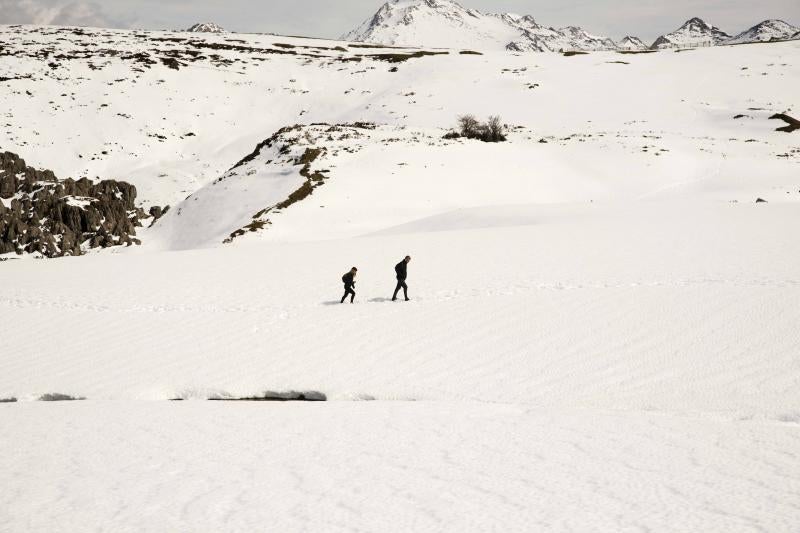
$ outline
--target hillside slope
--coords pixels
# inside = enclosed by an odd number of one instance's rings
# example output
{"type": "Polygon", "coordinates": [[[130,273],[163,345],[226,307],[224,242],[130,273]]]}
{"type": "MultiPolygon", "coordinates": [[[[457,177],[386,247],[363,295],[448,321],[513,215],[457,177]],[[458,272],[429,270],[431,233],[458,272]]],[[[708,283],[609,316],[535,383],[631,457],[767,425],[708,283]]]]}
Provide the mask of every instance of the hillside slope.
{"type": "Polygon", "coordinates": [[[466,56],[455,51],[428,56],[415,49],[389,49],[297,38],[10,27],[0,66],[8,125],[0,131],[0,147],[22,155],[31,166],[53,169],[59,177],[117,178],[134,184],[145,207],[169,205],[174,209],[151,230],[139,232],[144,245],[163,249],[221,245],[232,233],[252,224],[259,212],[283,201],[305,181],[295,160],[311,145],[323,151],[310,170],[327,172],[324,186],[243,239],[312,239],[354,236],[453,209],[490,203],[625,200],[686,192],[725,201],[797,201],[793,180],[798,160],[796,137],[773,131],[780,125],[767,119],[775,112],[793,112],[793,82],[800,77],[795,61],[798,43],[705,50],[692,55],[664,53],[637,55],[598,53],[578,57],[539,56],[536,63],[500,52],[466,56]],[[462,114],[500,115],[510,127],[509,142],[498,146],[441,138],[462,114]],[[277,131],[296,124],[297,150],[279,158],[266,152],[237,178],[223,179],[236,164],[277,131]],[[352,138],[328,140],[325,129],[359,123],[375,123],[376,130],[356,129],[352,138]],[[470,186],[431,189],[424,203],[415,202],[419,189],[450,179],[470,186]],[[367,177],[377,173],[397,194],[382,196],[367,177]],[[287,185],[282,191],[259,182],[269,174],[287,185]],[[370,215],[354,219],[349,213],[375,205],[370,215]],[[624,160],[631,173],[619,177],[619,161],[624,160]],[[115,43],[105,48],[88,46],[100,39],[115,43]],[[391,183],[402,179],[412,180],[405,189],[391,183]],[[507,160],[501,171],[491,162],[507,160]],[[763,96],[764,83],[770,87],[770,97],[763,96]],[[344,202],[358,196],[359,206],[344,202]]]}

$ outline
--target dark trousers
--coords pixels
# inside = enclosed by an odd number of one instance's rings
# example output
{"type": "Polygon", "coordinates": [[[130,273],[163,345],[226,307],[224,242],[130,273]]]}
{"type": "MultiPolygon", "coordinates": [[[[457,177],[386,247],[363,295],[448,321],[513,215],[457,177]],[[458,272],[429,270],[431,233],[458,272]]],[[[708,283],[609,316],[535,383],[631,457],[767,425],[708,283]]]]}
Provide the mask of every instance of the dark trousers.
{"type": "Polygon", "coordinates": [[[398,279],[397,285],[394,292],[392,300],[396,299],[397,295],[401,288],[403,289],[405,299],[408,300],[408,287],[405,281],[406,280],[402,280],[398,279]]]}
{"type": "Polygon", "coordinates": [[[344,303],[348,295],[352,296],[351,297],[351,303],[353,302],[356,295],[355,291],[353,286],[345,286],[345,291],[344,295],[341,300],[341,303],[344,303]]]}

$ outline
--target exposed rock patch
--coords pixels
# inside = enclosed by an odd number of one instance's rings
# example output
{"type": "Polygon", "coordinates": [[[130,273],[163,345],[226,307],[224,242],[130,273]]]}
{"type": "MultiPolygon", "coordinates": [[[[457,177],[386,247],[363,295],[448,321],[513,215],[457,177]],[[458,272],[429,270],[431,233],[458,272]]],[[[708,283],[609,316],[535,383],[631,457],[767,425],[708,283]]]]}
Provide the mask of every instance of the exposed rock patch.
{"type": "Polygon", "coordinates": [[[399,63],[407,61],[410,59],[420,58],[428,56],[445,55],[450,53],[446,51],[442,52],[420,51],[408,53],[387,53],[371,54],[360,56],[372,59],[392,63],[399,63]]]}
{"type": "Polygon", "coordinates": [[[327,401],[327,397],[324,393],[317,391],[305,391],[301,392],[295,391],[279,392],[266,391],[262,395],[249,397],[216,396],[208,398],[211,401],[231,401],[268,402],[322,402],[327,401]]]}
{"type": "Polygon", "coordinates": [[[50,402],[75,401],[81,401],[87,399],[84,397],[75,396],[59,393],[47,393],[39,397],[37,401],[50,402]]]}
{"type": "Polygon", "coordinates": [[[86,248],[92,248],[139,244],[135,228],[141,226],[143,220],[164,212],[153,208],[150,215],[135,206],[136,188],[129,183],[112,180],[93,182],[85,178],[76,181],[72,179],[59,180],[50,170],[38,170],[27,166],[23,159],[11,152],[0,153],[0,254],[12,253],[39,253],[46,257],[75,256],[82,255],[86,248]]]}
{"type": "Polygon", "coordinates": [[[791,133],[799,129],[800,129],[800,120],[795,119],[787,114],[779,113],[771,116],[770,119],[775,120],[781,120],[787,123],[787,126],[782,127],[777,129],[776,131],[791,133]]]}

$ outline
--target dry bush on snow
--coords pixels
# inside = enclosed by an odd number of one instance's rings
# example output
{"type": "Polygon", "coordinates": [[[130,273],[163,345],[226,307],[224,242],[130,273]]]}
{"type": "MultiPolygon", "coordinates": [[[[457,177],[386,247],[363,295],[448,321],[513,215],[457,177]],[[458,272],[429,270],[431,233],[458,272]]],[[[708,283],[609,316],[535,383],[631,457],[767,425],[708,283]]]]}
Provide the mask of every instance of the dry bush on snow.
{"type": "Polygon", "coordinates": [[[499,116],[491,116],[486,123],[482,123],[471,114],[463,115],[458,118],[458,131],[452,131],[443,136],[447,139],[453,139],[462,137],[470,139],[478,139],[485,142],[502,142],[506,140],[505,132],[506,128],[499,116]]]}

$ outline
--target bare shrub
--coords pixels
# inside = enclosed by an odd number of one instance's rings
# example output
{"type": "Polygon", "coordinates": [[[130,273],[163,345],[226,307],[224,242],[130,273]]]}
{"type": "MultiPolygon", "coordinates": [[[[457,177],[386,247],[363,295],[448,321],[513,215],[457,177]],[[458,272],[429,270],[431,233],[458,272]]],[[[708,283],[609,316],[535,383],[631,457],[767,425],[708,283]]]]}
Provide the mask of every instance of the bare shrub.
{"type": "Polygon", "coordinates": [[[460,129],[460,133],[463,137],[472,138],[477,138],[480,133],[481,125],[474,115],[469,114],[458,117],[458,124],[460,129]]]}
{"type": "Polygon", "coordinates": [[[505,128],[499,116],[490,116],[487,123],[482,126],[482,140],[486,142],[502,142],[506,140],[505,132],[505,128]]]}
{"type": "Polygon", "coordinates": [[[486,123],[482,123],[476,119],[474,115],[469,114],[458,117],[458,131],[451,131],[443,137],[446,139],[453,139],[461,137],[472,139],[477,139],[486,142],[502,142],[507,140],[505,133],[506,128],[499,116],[491,116],[486,123]]]}

